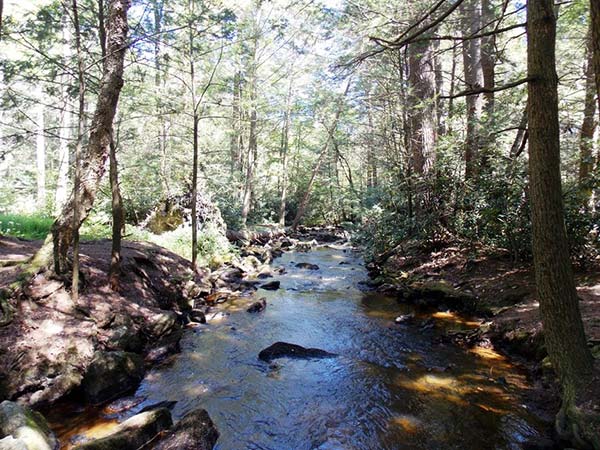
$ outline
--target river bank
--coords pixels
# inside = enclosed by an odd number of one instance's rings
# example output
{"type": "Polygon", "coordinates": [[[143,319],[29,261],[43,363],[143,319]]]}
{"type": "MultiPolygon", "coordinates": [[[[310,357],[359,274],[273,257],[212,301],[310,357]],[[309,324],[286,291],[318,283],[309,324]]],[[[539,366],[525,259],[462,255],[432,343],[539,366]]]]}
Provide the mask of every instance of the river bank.
{"type": "MultiPolygon", "coordinates": [[[[118,289],[108,287],[108,260],[111,244],[108,240],[83,242],[81,246],[80,297],[77,304],[73,303],[63,280],[53,279],[42,273],[18,290],[13,289],[25,264],[41,245],[42,241],[30,241],[0,236],[0,293],[3,297],[3,323],[0,332],[0,400],[7,400],[49,413],[59,401],[89,405],[105,404],[134,391],[150,368],[163,364],[180,351],[180,341],[186,328],[195,327],[220,318],[213,310],[218,305],[239,297],[248,298],[276,272],[269,264],[286,249],[308,247],[312,244],[278,235],[273,241],[264,232],[258,239],[258,245],[247,245],[239,250],[239,254],[211,269],[207,268],[192,271],[188,260],[155,244],[127,241],[122,246],[122,272],[118,289]],[[269,241],[267,245],[259,245],[263,236],[269,241]]],[[[316,237],[308,232],[306,239],[311,240],[316,237]]]]}
{"type": "MultiPolygon", "coordinates": [[[[555,375],[547,357],[535,288],[535,280],[531,263],[514,261],[506,251],[475,245],[465,245],[459,242],[430,244],[407,242],[373,260],[368,267],[372,278],[371,287],[397,297],[399,302],[432,307],[441,311],[449,311],[474,317],[478,325],[471,330],[449,334],[449,339],[467,347],[480,346],[498,349],[527,367],[536,386],[536,398],[545,402],[549,413],[555,413],[560,407],[555,375]]],[[[582,316],[589,345],[596,357],[600,357],[600,272],[597,261],[591,261],[585,266],[575,265],[575,272],[582,316]]]]}
{"type": "MultiPolygon", "coordinates": [[[[377,423],[374,429],[363,429],[356,438],[364,441],[361,448],[369,448],[368,440],[382,439],[390,449],[413,433],[414,442],[442,442],[435,427],[456,427],[446,439],[455,440],[465,433],[476,446],[494,432],[509,448],[519,442],[532,448],[548,448],[547,427],[556,406],[550,382],[540,392],[538,383],[484,343],[491,325],[448,310],[484,314],[473,301],[477,298],[469,288],[475,272],[483,279],[493,279],[488,262],[464,278],[465,285],[448,287],[448,275],[458,277],[465,265],[459,259],[461,253],[450,249],[427,253],[398,265],[398,255],[390,255],[382,266],[369,265],[371,282],[358,254],[348,247],[331,244],[347,237],[330,231],[307,230],[295,239],[281,237],[263,245],[244,247],[238,258],[218,268],[191,273],[188,260],[149,244],[127,243],[124,255],[125,279],[120,293],[109,293],[100,281],[105,279],[102,256],[110,242],[96,242],[83,247],[85,282],[82,298],[89,302],[87,309],[78,305],[77,312],[63,310],[66,292],[48,290],[53,280],[37,280],[24,303],[36,313],[23,323],[24,309],[14,315],[12,326],[22,326],[27,340],[15,341],[27,365],[11,367],[18,380],[37,380],[36,389],[14,389],[12,399],[47,411],[54,428],[65,442],[105,436],[145,410],[162,410],[151,415],[154,424],[167,414],[179,423],[206,423],[202,430],[215,430],[213,423],[205,421],[206,407],[224,436],[219,448],[234,448],[246,438],[252,444],[279,433],[287,440],[291,423],[272,424],[263,416],[263,407],[254,406],[255,396],[267,396],[267,402],[294,404],[299,383],[306,383],[306,373],[281,363],[255,364],[260,350],[278,340],[322,348],[344,358],[309,365],[318,375],[313,381],[320,390],[304,392],[308,397],[323,396],[322,385],[335,381],[334,373],[352,374],[348,392],[331,391],[337,402],[345,396],[361,398],[365,405],[347,404],[355,412],[374,402],[372,408],[386,407],[378,414],[360,419],[377,423]],[[126,355],[124,367],[133,366],[131,377],[117,378],[119,390],[93,389],[91,397],[84,381],[99,367],[97,355],[126,355]],[[473,436],[474,423],[443,413],[450,404],[490,426],[473,436]],[[75,345],[70,359],[37,368],[36,359],[61,354],[67,342],[75,345]],[[44,319],[64,327],[31,348],[31,338],[46,330],[44,319]],[[239,434],[236,422],[243,419],[264,429],[264,436],[239,434]],[[76,404],[102,403],[105,407],[79,407],[69,410],[54,407],[65,394],[76,404]],[[383,386],[374,391],[359,389],[365,382],[383,386]],[[512,425],[503,431],[498,428],[508,413],[512,425]],[[290,384],[264,384],[266,379],[295,381],[290,384]],[[437,274],[438,290],[424,279],[437,274]],[[468,346],[466,353],[454,345],[457,340],[468,346]],[[405,402],[415,402],[416,410],[405,410],[405,402]],[[249,418],[243,408],[250,408],[259,415],[249,418]],[[399,298],[421,306],[407,308],[399,298]],[[424,407],[432,413],[425,419],[419,411],[424,407]],[[423,425],[428,421],[437,424],[429,429],[423,425]],[[272,259],[295,249],[274,263],[272,259]],[[245,313],[255,307],[259,314],[245,313]],[[385,437],[375,439],[374,431],[385,437]],[[509,411],[520,410],[516,417],[509,411]]],[[[304,435],[323,417],[331,417],[331,411],[299,421],[298,443],[349,439],[352,434],[345,430],[342,438],[304,435]]],[[[15,241],[2,241],[12,258],[33,249],[34,244],[15,241]]],[[[344,407],[334,414],[340,427],[345,427],[344,407]]],[[[101,370],[91,387],[112,378],[101,370]]],[[[486,318],[495,305],[486,304],[486,318]]],[[[171,429],[171,418],[161,429],[171,429]]],[[[207,445],[217,439],[212,431],[207,445]]],[[[348,383],[347,374],[338,381],[348,383]]],[[[293,408],[279,414],[292,414],[293,408]]]]}

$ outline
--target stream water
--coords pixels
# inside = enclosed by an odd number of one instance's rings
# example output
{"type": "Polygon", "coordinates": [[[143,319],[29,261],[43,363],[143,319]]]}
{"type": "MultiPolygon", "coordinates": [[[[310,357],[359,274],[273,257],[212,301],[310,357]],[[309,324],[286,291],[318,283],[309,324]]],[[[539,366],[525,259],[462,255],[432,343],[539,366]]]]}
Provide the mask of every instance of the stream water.
{"type": "MultiPolygon", "coordinates": [[[[182,351],[170,365],[150,371],[133,397],[127,400],[135,407],[93,426],[89,423],[79,431],[93,436],[95,426],[102,435],[115,420],[131,415],[148,405],[165,400],[177,401],[173,411],[175,421],[197,407],[206,408],[221,434],[216,449],[520,449],[522,442],[536,437],[544,425],[523,404],[522,396],[529,387],[524,374],[498,354],[486,349],[467,350],[443,341],[444,329],[471,327],[473,323],[452,314],[416,312],[389,297],[361,291],[359,282],[368,279],[361,259],[349,249],[327,247],[304,253],[287,253],[273,264],[285,266],[287,272],[277,277],[282,288],[275,292],[259,290],[256,297],[267,297],[267,310],[257,314],[247,314],[248,298],[229,304],[206,325],[188,331],[182,341],[182,351]],[[279,359],[270,364],[257,360],[258,352],[278,340],[322,349],[339,354],[338,358],[315,360],[279,359]],[[415,320],[395,325],[394,317],[408,313],[417,313],[415,320]],[[308,270],[295,267],[300,261],[319,265],[319,270],[308,270]]],[[[72,424],[62,430],[63,437],[74,434],[72,424]]]]}

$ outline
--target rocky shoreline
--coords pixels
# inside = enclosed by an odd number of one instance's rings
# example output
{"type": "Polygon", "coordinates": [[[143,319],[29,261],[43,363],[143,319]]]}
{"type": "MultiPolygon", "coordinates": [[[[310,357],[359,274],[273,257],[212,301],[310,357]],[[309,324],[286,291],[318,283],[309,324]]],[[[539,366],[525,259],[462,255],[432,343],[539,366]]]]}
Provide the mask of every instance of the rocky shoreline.
{"type": "MultiPolygon", "coordinates": [[[[49,279],[43,274],[38,275],[24,288],[7,300],[14,311],[12,321],[0,329],[0,398],[7,409],[23,408],[21,416],[34,415],[40,419],[39,429],[48,431],[45,450],[58,447],[44,419],[33,410],[48,410],[64,398],[84,404],[100,405],[135,391],[148,369],[164,362],[179,351],[179,342],[186,327],[198,327],[218,316],[218,305],[236,297],[250,297],[258,287],[279,288],[269,278],[284,268],[274,268],[269,265],[285,251],[309,249],[318,242],[331,242],[345,237],[332,230],[305,230],[292,238],[281,234],[256,245],[244,241],[238,256],[214,269],[191,271],[189,261],[163,248],[147,243],[126,242],[123,246],[123,271],[119,290],[112,291],[106,284],[108,267],[105,255],[110,254],[110,240],[82,243],[81,295],[78,304],[74,306],[62,281],[49,279]]],[[[218,435],[205,411],[195,411],[179,421],[188,423],[184,429],[177,423],[173,429],[169,411],[159,407],[154,414],[137,415],[120,425],[111,436],[75,447],[89,449],[117,448],[111,439],[125,438],[136,450],[142,440],[160,433],[171,437],[168,444],[164,439],[142,448],[212,448],[218,435]],[[190,423],[204,423],[196,433],[190,423]]],[[[25,260],[40,244],[1,237],[0,242],[0,259],[21,255],[18,260],[25,260]]],[[[0,426],[0,448],[39,448],[20,441],[15,435],[28,435],[0,426]]],[[[0,273],[0,286],[6,294],[8,286],[18,277],[18,267],[10,265],[0,273]]],[[[256,310],[265,309],[258,299],[256,310]]],[[[131,448],[120,441],[118,448],[131,448]]]]}

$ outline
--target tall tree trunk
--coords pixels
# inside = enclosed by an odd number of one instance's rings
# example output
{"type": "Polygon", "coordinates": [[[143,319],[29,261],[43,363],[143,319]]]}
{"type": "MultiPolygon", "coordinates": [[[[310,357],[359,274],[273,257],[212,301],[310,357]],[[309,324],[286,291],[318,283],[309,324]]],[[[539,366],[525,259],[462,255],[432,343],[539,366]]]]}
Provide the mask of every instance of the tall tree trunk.
{"type": "Polygon", "coordinates": [[[236,173],[242,170],[242,151],[243,153],[241,136],[242,134],[242,110],[241,106],[242,102],[242,75],[240,71],[236,70],[233,80],[232,105],[232,127],[230,139],[230,173],[232,176],[236,173]]]}
{"type": "Polygon", "coordinates": [[[120,191],[118,173],[118,162],[116,152],[117,146],[113,140],[110,144],[109,166],[109,170],[112,204],[112,238],[111,261],[109,272],[109,284],[114,291],[119,288],[119,279],[121,271],[121,243],[123,230],[125,221],[124,214],[123,199],[120,191]]]}
{"type": "Polygon", "coordinates": [[[598,109],[600,112],[600,1],[596,0],[590,0],[590,15],[592,35],[593,64],[595,77],[596,91],[596,96],[598,103],[598,109]]]}
{"type": "Polygon", "coordinates": [[[408,83],[410,88],[408,94],[409,106],[410,142],[411,164],[413,172],[420,176],[429,176],[432,172],[435,162],[435,142],[436,138],[434,98],[435,94],[435,72],[430,41],[410,43],[408,47],[409,71],[408,83]]]}
{"type": "Polygon", "coordinates": [[[258,44],[258,32],[256,23],[253,32],[251,52],[249,62],[250,65],[249,70],[250,110],[250,125],[248,147],[246,161],[246,174],[241,215],[242,229],[247,228],[247,221],[252,205],[254,189],[254,178],[257,160],[257,77],[256,56],[258,44]]]}
{"type": "MultiPolygon", "coordinates": [[[[465,181],[477,177],[479,162],[480,134],[480,124],[482,109],[482,98],[480,94],[466,96],[467,114],[467,125],[465,147],[465,181]]],[[[468,39],[463,41],[462,49],[465,81],[468,89],[479,89],[483,83],[483,76],[481,68],[481,39],[468,39]]],[[[481,13],[478,0],[466,0],[461,4],[462,18],[462,25],[465,38],[478,33],[481,27],[481,13]]]]}
{"type": "MultiPolygon", "coordinates": [[[[70,77],[65,71],[61,77],[61,99],[63,107],[60,118],[59,144],[58,159],[58,171],[54,209],[54,214],[58,215],[67,199],[68,190],[70,158],[69,151],[69,141],[71,134],[71,122],[70,99],[68,91],[68,84],[70,77]]],[[[71,57],[70,45],[71,37],[68,21],[68,11],[64,11],[62,18],[62,33],[63,61],[66,65],[71,57]]]]}
{"type": "Polygon", "coordinates": [[[584,68],[585,86],[585,95],[583,115],[583,119],[580,136],[580,145],[579,168],[578,181],[583,193],[585,197],[585,202],[587,205],[592,193],[592,188],[589,184],[591,174],[594,167],[593,146],[593,142],[596,125],[595,119],[596,103],[595,99],[596,91],[594,77],[593,58],[593,54],[591,38],[592,31],[590,22],[590,29],[586,41],[586,64],[584,68]]]}
{"type": "Polygon", "coordinates": [[[343,95],[338,102],[338,108],[336,111],[334,119],[331,126],[327,130],[327,136],[326,141],[319,155],[311,174],[308,185],[299,205],[296,215],[293,222],[292,229],[296,230],[305,212],[310,196],[313,185],[324,158],[330,146],[334,140],[334,136],[343,107],[345,98],[349,90],[351,83],[351,79],[348,79],[346,87],[343,95]]]}
{"type": "Polygon", "coordinates": [[[152,4],[154,24],[154,67],[155,71],[154,84],[155,105],[158,123],[158,130],[156,138],[160,155],[160,161],[159,174],[161,181],[163,194],[167,199],[170,195],[170,188],[168,172],[167,135],[167,122],[165,116],[165,110],[162,99],[162,87],[164,87],[165,81],[162,75],[163,68],[161,63],[162,41],[162,27],[164,0],[153,0],[152,4]]]}
{"type": "MultiPolygon", "coordinates": [[[[481,64],[483,83],[483,87],[488,90],[483,95],[483,108],[485,129],[482,131],[481,154],[481,170],[486,173],[490,171],[490,163],[489,159],[490,153],[495,146],[495,140],[494,127],[495,95],[493,91],[495,84],[495,33],[481,38],[481,64]]],[[[495,18],[494,6],[492,0],[481,0],[482,27],[488,26],[491,30],[491,24],[495,18]]]]}
{"type": "Polygon", "coordinates": [[[46,206],[46,151],[44,107],[43,101],[44,101],[42,88],[40,86],[38,94],[38,100],[36,116],[37,125],[36,134],[36,169],[37,191],[36,199],[37,201],[37,206],[39,210],[44,210],[46,206]]]}
{"type": "Polygon", "coordinates": [[[281,145],[281,164],[282,164],[280,200],[278,224],[281,228],[285,227],[286,206],[288,185],[288,166],[289,138],[289,131],[291,120],[291,102],[293,82],[293,77],[290,76],[286,100],[286,104],[283,125],[281,145]]]}
{"type": "MultiPolygon", "coordinates": [[[[111,261],[109,271],[109,284],[112,290],[117,290],[119,286],[119,279],[121,271],[121,246],[122,234],[124,226],[124,212],[122,196],[120,190],[118,172],[118,162],[116,152],[117,146],[113,136],[111,136],[109,155],[109,178],[111,190],[111,200],[112,218],[111,261]]],[[[106,59],[106,38],[105,19],[104,0],[98,0],[98,18],[99,36],[104,68],[106,59]]]]}
{"type": "MultiPolygon", "coordinates": [[[[123,81],[124,58],[127,47],[127,11],[130,4],[128,0],[111,0],[109,8],[107,24],[107,55],[99,90],[96,109],[92,119],[88,143],[81,155],[81,183],[74,187],[73,194],[52,226],[52,231],[54,246],[54,261],[55,271],[60,274],[65,272],[67,264],[67,254],[71,244],[77,236],[79,228],[88,215],[93,205],[100,181],[105,172],[106,160],[109,156],[113,122],[123,81]]],[[[80,128],[82,123],[80,117],[80,128]]]]}
{"type": "MultiPolygon", "coordinates": [[[[79,252],[80,238],[79,234],[80,220],[80,213],[79,209],[81,200],[79,191],[81,186],[81,155],[83,140],[83,132],[85,125],[85,91],[84,66],[81,42],[78,8],[76,0],[72,0],[72,9],[75,32],[75,39],[77,59],[78,88],[79,88],[78,128],[77,141],[75,151],[75,165],[72,202],[72,217],[69,222],[64,225],[70,225],[72,229],[73,257],[71,294],[73,302],[77,304],[79,293],[79,252]]],[[[52,230],[54,242],[54,257],[55,273],[60,274],[66,272],[67,261],[68,243],[61,249],[59,238],[60,234],[55,228],[60,217],[54,222],[52,230]]]]}
{"type": "Polygon", "coordinates": [[[198,230],[197,209],[198,197],[198,162],[199,156],[198,135],[199,119],[197,111],[195,109],[193,117],[193,159],[192,182],[192,267],[195,271],[197,268],[198,246],[198,240],[197,236],[198,230]]]}
{"type": "MultiPolygon", "coordinates": [[[[556,21],[553,0],[529,0],[527,25],[528,43],[528,76],[530,80],[528,87],[529,160],[531,209],[535,276],[546,345],[552,363],[558,374],[562,386],[563,402],[558,428],[564,434],[582,424],[577,408],[591,386],[593,374],[593,358],[587,346],[571,265],[565,228],[561,182],[557,80],[555,61],[556,21]]],[[[585,426],[579,436],[585,439],[585,426]]]]}
{"type": "Polygon", "coordinates": [[[448,134],[452,134],[453,130],[452,125],[452,121],[454,113],[454,100],[453,96],[455,92],[456,86],[456,58],[457,48],[455,45],[452,49],[452,60],[450,78],[449,96],[447,112],[447,119],[448,125],[446,126],[446,130],[448,134]]]}
{"type": "MultiPolygon", "coordinates": [[[[495,85],[495,33],[481,38],[481,63],[483,83],[483,87],[487,89],[492,89],[495,85]]],[[[492,0],[481,0],[482,26],[488,26],[494,21],[495,17],[494,9],[492,0]]],[[[495,105],[495,96],[494,92],[487,92],[483,94],[484,100],[484,111],[486,114],[487,123],[492,124],[495,105]]]]}

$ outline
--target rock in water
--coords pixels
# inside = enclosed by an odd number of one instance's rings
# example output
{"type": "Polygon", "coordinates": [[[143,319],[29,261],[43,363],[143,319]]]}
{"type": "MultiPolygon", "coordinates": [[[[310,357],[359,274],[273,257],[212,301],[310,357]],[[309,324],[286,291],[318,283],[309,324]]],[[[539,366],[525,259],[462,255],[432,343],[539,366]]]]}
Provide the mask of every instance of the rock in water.
{"type": "Polygon", "coordinates": [[[206,411],[202,409],[198,409],[192,411],[184,416],[153,448],[155,450],[212,450],[218,439],[219,433],[206,411]]]}
{"type": "Polygon", "coordinates": [[[143,447],[152,440],[160,433],[168,429],[172,426],[172,420],[169,410],[165,408],[158,408],[153,410],[140,413],[128,419],[119,425],[115,432],[106,437],[85,443],[74,448],[74,450],[136,450],[143,447]]]}
{"type": "Polygon", "coordinates": [[[266,298],[262,298],[256,302],[253,303],[247,310],[247,312],[251,313],[255,313],[263,311],[266,307],[267,303],[266,302],[266,298]]]}
{"type": "Polygon", "coordinates": [[[50,429],[46,421],[42,415],[28,408],[13,402],[7,401],[3,401],[0,405],[0,438],[0,449],[5,450],[13,449],[16,450],[56,450],[59,446],[56,438],[50,429]]]}
{"type": "Polygon", "coordinates": [[[318,265],[304,262],[300,262],[302,263],[297,263],[296,266],[298,268],[310,270],[319,270],[319,266],[318,265]]]}
{"type": "Polygon", "coordinates": [[[280,287],[280,281],[271,281],[260,286],[260,288],[267,290],[278,290],[280,287]]]}
{"type": "Polygon", "coordinates": [[[395,318],[395,323],[400,324],[411,320],[414,319],[415,315],[413,314],[405,314],[407,315],[402,315],[395,318]]]}
{"type": "Polygon", "coordinates": [[[316,348],[306,348],[299,345],[283,342],[278,342],[260,351],[258,358],[269,363],[271,360],[284,357],[295,358],[330,358],[335,357],[338,355],[316,348]]]}
{"type": "Polygon", "coordinates": [[[93,404],[98,404],[108,400],[114,399],[118,396],[134,389],[140,384],[145,372],[143,358],[137,354],[118,351],[116,352],[97,352],[94,357],[84,376],[82,383],[82,388],[87,401],[93,404]]]}

